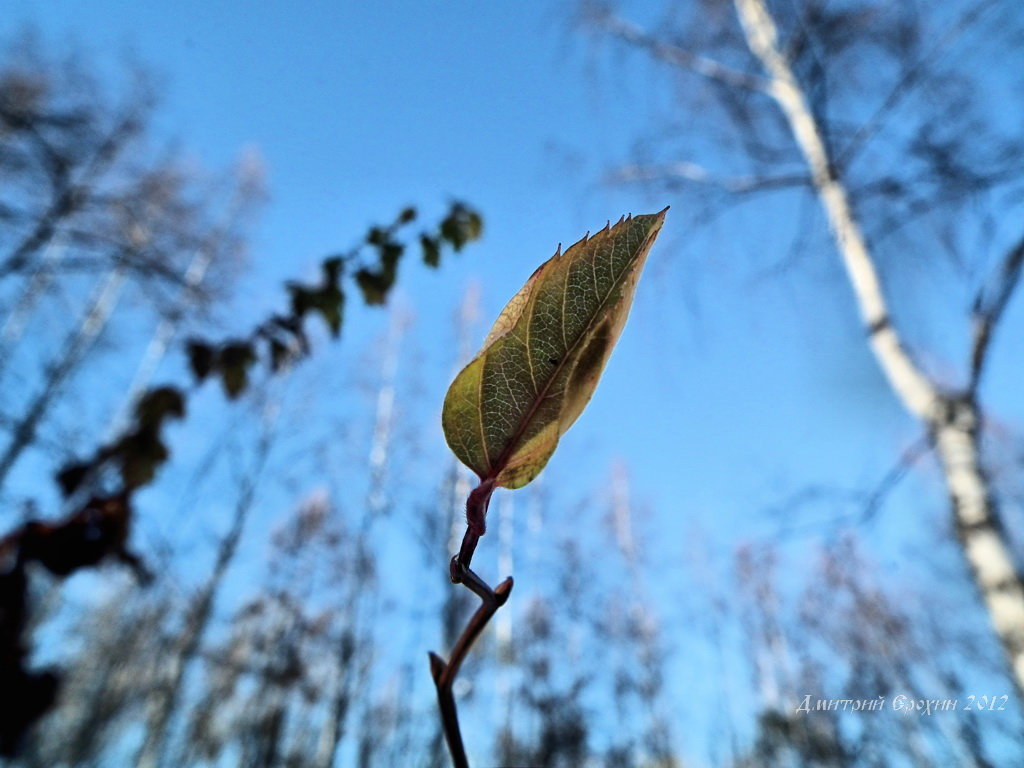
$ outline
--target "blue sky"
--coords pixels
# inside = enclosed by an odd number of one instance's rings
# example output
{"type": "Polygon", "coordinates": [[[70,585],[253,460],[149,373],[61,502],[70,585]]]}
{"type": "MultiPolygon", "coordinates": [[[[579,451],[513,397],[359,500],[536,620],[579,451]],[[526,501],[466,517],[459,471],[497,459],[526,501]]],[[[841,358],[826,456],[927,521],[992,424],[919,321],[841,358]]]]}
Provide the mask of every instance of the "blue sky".
{"type": "MultiPolygon", "coordinates": [[[[77,45],[112,66],[128,52],[158,73],[166,89],[157,124],[159,136],[177,139],[207,167],[226,167],[245,146],[256,146],[266,162],[270,197],[253,235],[252,265],[236,300],[236,318],[257,318],[279,305],[281,279],[312,274],[319,256],[346,246],[372,222],[385,221],[405,204],[418,204],[429,222],[453,196],[473,203],[486,217],[486,238],[434,272],[408,262],[403,268],[399,300],[417,316],[413,342],[423,351],[422,398],[408,412],[434,428],[424,449],[443,468],[447,459],[437,417],[452,368],[452,314],[468,284],[481,283],[483,307],[477,342],[504,302],[553,250],[626,213],[649,212],[674,204],[637,295],[632,317],[588,411],[566,437],[545,476],[575,494],[600,485],[615,459],[629,466],[636,496],[653,510],[653,556],[674,563],[699,533],[718,568],[728,569],[730,549],[743,539],[770,537],[781,521],[767,512],[808,484],[860,490],[875,485],[919,434],[891,398],[862,341],[852,301],[833,251],[820,246],[777,280],[755,280],[757,272],[783,259],[795,226],[787,199],[780,199],[771,232],[751,229],[756,217],[743,209],[698,229],[670,196],[602,185],[601,173],[626,159],[639,132],[670,111],[666,88],[648,66],[593,54],[585,40],[571,34],[561,5],[545,2],[195,2],[7,0],[0,36],[34,24],[49,47],[77,45]]],[[[900,574],[916,553],[942,539],[947,512],[928,461],[902,487],[868,535],[885,566],[900,574]]],[[[1024,318],[1016,305],[996,346],[990,389],[1003,419],[1018,426],[1024,414],[1010,384],[1021,372],[1007,351],[1024,318]]],[[[352,305],[343,345],[353,351],[385,331],[387,316],[352,305]]],[[[941,320],[925,337],[940,339],[939,366],[957,362],[945,346],[951,327],[941,320]]],[[[836,507],[812,510],[795,524],[826,518],[836,507]]],[[[356,366],[360,358],[350,350],[343,359],[356,366]]],[[[672,612],[671,588],[662,599],[672,612]]]]}

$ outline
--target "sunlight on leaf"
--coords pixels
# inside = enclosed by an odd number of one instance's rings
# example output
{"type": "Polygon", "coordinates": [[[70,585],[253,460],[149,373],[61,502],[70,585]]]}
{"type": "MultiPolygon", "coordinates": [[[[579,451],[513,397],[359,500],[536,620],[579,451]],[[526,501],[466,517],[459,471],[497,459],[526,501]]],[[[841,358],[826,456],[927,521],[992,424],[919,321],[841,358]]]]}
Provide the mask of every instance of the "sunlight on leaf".
{"type": "Polygon", "coordinates": [[[529,483],[545,466],[560,439],[586,406],[627,318],[638,278],[648,253],[664,221],[667,208],[659,213],[626,218],[552,257],[539,268],[502,311],[476,357],[457,375],[444,400],[442,423],[447,442],[457,457],[482,479],[507,488],[519,488],[529,483]]]}

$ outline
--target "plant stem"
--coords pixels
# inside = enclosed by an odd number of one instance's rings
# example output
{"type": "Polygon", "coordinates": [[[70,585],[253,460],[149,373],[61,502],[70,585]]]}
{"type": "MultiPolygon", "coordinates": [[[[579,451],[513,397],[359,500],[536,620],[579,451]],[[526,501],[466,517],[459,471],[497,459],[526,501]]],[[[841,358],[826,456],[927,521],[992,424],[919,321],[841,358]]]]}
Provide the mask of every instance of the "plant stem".
{"type": "Polygon", "coordinates": [[[493,589],[468,567],[483,530],[482,522],[493,486],[483,484],[471,493],[466,507],[471,526],[465,534],[459,554],[452,558],[450,565],[452,583],[462,583],[481,599],[481,604],[472,616],[454,646],[448,662],[433,652],[429,653],[431,674],[436,686],[443,731],[455,768],[470,768],[461,735],[452,687],[459,669],[470,649],[491,618],[507,600],[513,587],[513,577],[508,577],[493,589]],[[473,524],[479,520],[479,527],[473,524]]]}

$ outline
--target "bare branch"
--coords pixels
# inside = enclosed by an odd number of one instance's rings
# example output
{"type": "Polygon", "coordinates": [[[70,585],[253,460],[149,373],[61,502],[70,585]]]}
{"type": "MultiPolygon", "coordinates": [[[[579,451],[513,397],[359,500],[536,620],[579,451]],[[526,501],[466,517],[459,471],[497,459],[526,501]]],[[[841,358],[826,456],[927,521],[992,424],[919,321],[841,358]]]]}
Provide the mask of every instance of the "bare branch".
{"type": "Polygon", "coordinates": [[[838,154],[837,163],[839,167],[846,167],[856,154],[883,126],[887,117],[904,98],[911,93],[944,49],[948,47],[992,6],[996,5],[996,0],[983,0],[963,14],[929,49],[927,53],[911,65],[903,74],[871,117],[860,126],[849,142],[838,154]]]}
{"type": "Polygon", "coordinates": [[[648,51],[654,58],[684,69],[689,70],[704,77],[731,87],[752,91],[766,93],[770,84],[762,77],[736,69],[708,57],[697,54],[685,48],[659,40],[648,34],[632,22],[607,12],[594,12],[589,18],[593,26],[611,36],[631,45],[648,51]]]}
{"type": "Polygon", "coordinates": [[[987,300],[980,294],[973,305],[973,341],[971,351],[970,391],[976,391],[983,371],[993,334],[1016,288],[1019,284],[1024,263],[1024,237],[1003,257],[997,276],[997,286],[993,294],[987,300]]]}
{"type": "Polygon", "coordinates": [[[71,179],[65,162],[56,163],[51,173],[52,183],[54,188],[52,201],[27,236],[5,256],[0,264],[0,279],[22,271],[28,267],[32,257],[56,236],[62,223],[74,216],[89,199],[94,184],[109,169],[139,130],[141,115],[141,107],[130,107],[127,112],[113,127],[96,148],[93,154],[84,165],[85,169],[78,180],[71,179]]]}
{"type": "Polygon", "coordinates": [[[706,185],[719,188],[729,193],[743,194],[805,186],[811,184],[811,178],[805,173],[770,175],[716,176],[699,164],[685,161],[647,165],[633,164],[621,166],[607,175],[607,180],[611,183],[658,182],[669,184],[679,181],[706,185]]]}
{"type": "Polygon", "coordinates": [[[935,386],[915,364],[893,326],[879,275],[861,228],[849,201],[847,190],[838,177],[824,138],[823,132],[787,59],[780,49],[776,25],[762,0],[736,0],[736,7],[749,47],[771,77],[770,92],[784,113],[793,135],[811,171],[814,186],[824,207],[843,259],[874,354],[892,387],[909,410],[921,419],[929,420],[934,417],[939,398],[935,386]]]}
{"type": "Polygon", "coordinates": [[[801,489],[770,510],[770,514],[783,520],[783,524],[772,536],[772,541],[819,531],[824,526],[834,533],[843,526],[859,526],[868,524],[876,518],[891,494],[919,461],[932,452],[933,446],[929,435],[924,434],[904,449],[896,461],[869,491],[840,489],[829,486],[814,485],[801,489]],[[795,510],[807,504],[816,504],[824,501],[852,505],[856,508],[849,514],[830,519],[798,524],[791,523],[795,510]]]}
{"type": "Polygon", "coordinates": [[[992,489],[981,465],[979,436],[980,412],[971,391],[954,396],[942,392],[912,360],[892,323],[875,262],[825,143],[823,131],[790,64],[780,49],[777,26],[764,0],[735,0],[735,6],[749,47],[771,77],[771,93],[783,113],[813,175],[814,186],[824,208],[854,292],[874,356],[904,408],[927,427],[939,458],[952,508],[954,524],[966,558],[1012,670],[1018,692],[1024,691],[1024,582],[1000,521],[992,489]]]}

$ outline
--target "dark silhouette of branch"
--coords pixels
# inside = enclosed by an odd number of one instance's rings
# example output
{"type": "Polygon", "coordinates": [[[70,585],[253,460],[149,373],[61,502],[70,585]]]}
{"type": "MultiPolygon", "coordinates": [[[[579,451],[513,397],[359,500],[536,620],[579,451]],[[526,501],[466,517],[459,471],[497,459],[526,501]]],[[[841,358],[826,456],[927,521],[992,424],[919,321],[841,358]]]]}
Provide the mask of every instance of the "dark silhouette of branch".
{"type": "Polygon", "coordinates": [[[1024,237],[1015,246],[1008,251],[1002,260],[996,278],[996,286],[990,297],[979,295],[975,301],[972,309],[973,321],[973,341],[971,350],[969,391],[976,392],[983,372],[994,331],[999,323],[1011,298],[1020,281],[1022,269],[1024,265],[1024,237]]]}
{"type": "Polygon", "coordinates": [[[910,444],[870,490],[849,490],[817,485],[804,488],[791,495],[787,499],[770,510],[770,514],[788,520],[771,538],[779,540],[819,530],[825,526],[834,532],[844,525],[864,525],[875,519],[884,506],[890,495],[909,473],[913,466],[932,451],[933,446],[929,435],[925,434],[910,444]],[[856,509],[848,515],[824,521],[795,525],[789,523],[795,510],[807,504],[822,502],[829,501],[854,505],[856,509]]]}
{"type": "Polygon", "coordinates": [[[35,225],[0,261],[0,279],[19,273],[30,267],[36,254],[53,239],[64,223],[92,204],[95,186],[140,133],[153,100],[144,87],[137,87],[110,127],[103,132],[100,126],[102,110],[93,105],[77,108],[73,115],[53,114],[41,93],[28,84],[23,73],[13,70],[0,76],[0,127],[13,134],[25,136],[40,158],[38,162],[46,176],[51,192],[50,204],[35,218],[35,225]],[[48,138],[47,133],[50,129],[62,132],[55,139],[48,138]]]}
{"type": "Polygon", "coordinates": [[[78,510],[58,522],[28,521],[17,530],[0,540],[0,691],[0,756],[10,757],[17,754],[26,732],[54,703],[60,682],[60,675],[55,670],[31,671],[26,667],[31,647],[26,636],[29,626],[27,565],[37,563],[58,578],[63,578],[82,568],[94,566],[109,558],[114,558],[133,568],[140,582],[147,583],[151,576],[138,557],[127,548],[131,512],[127,495],[91,499],[78,510]]]}
{"type": "Polygon", "coordinates": [[[880,106],[876,110],[857,130],[848,142],[837,154],[836,161],[837,167],[844,168],[851,162],[858,152],[884,125],[886,119],[904,98],[912,93],[914,89],[934,67],[936,59],[962,34],[981,18],[988,9],[996,5],[996,0],[983,0],[970,8],[938,38],[926,53],[906,68],[899,80],[894,84],[880,106]]]}

